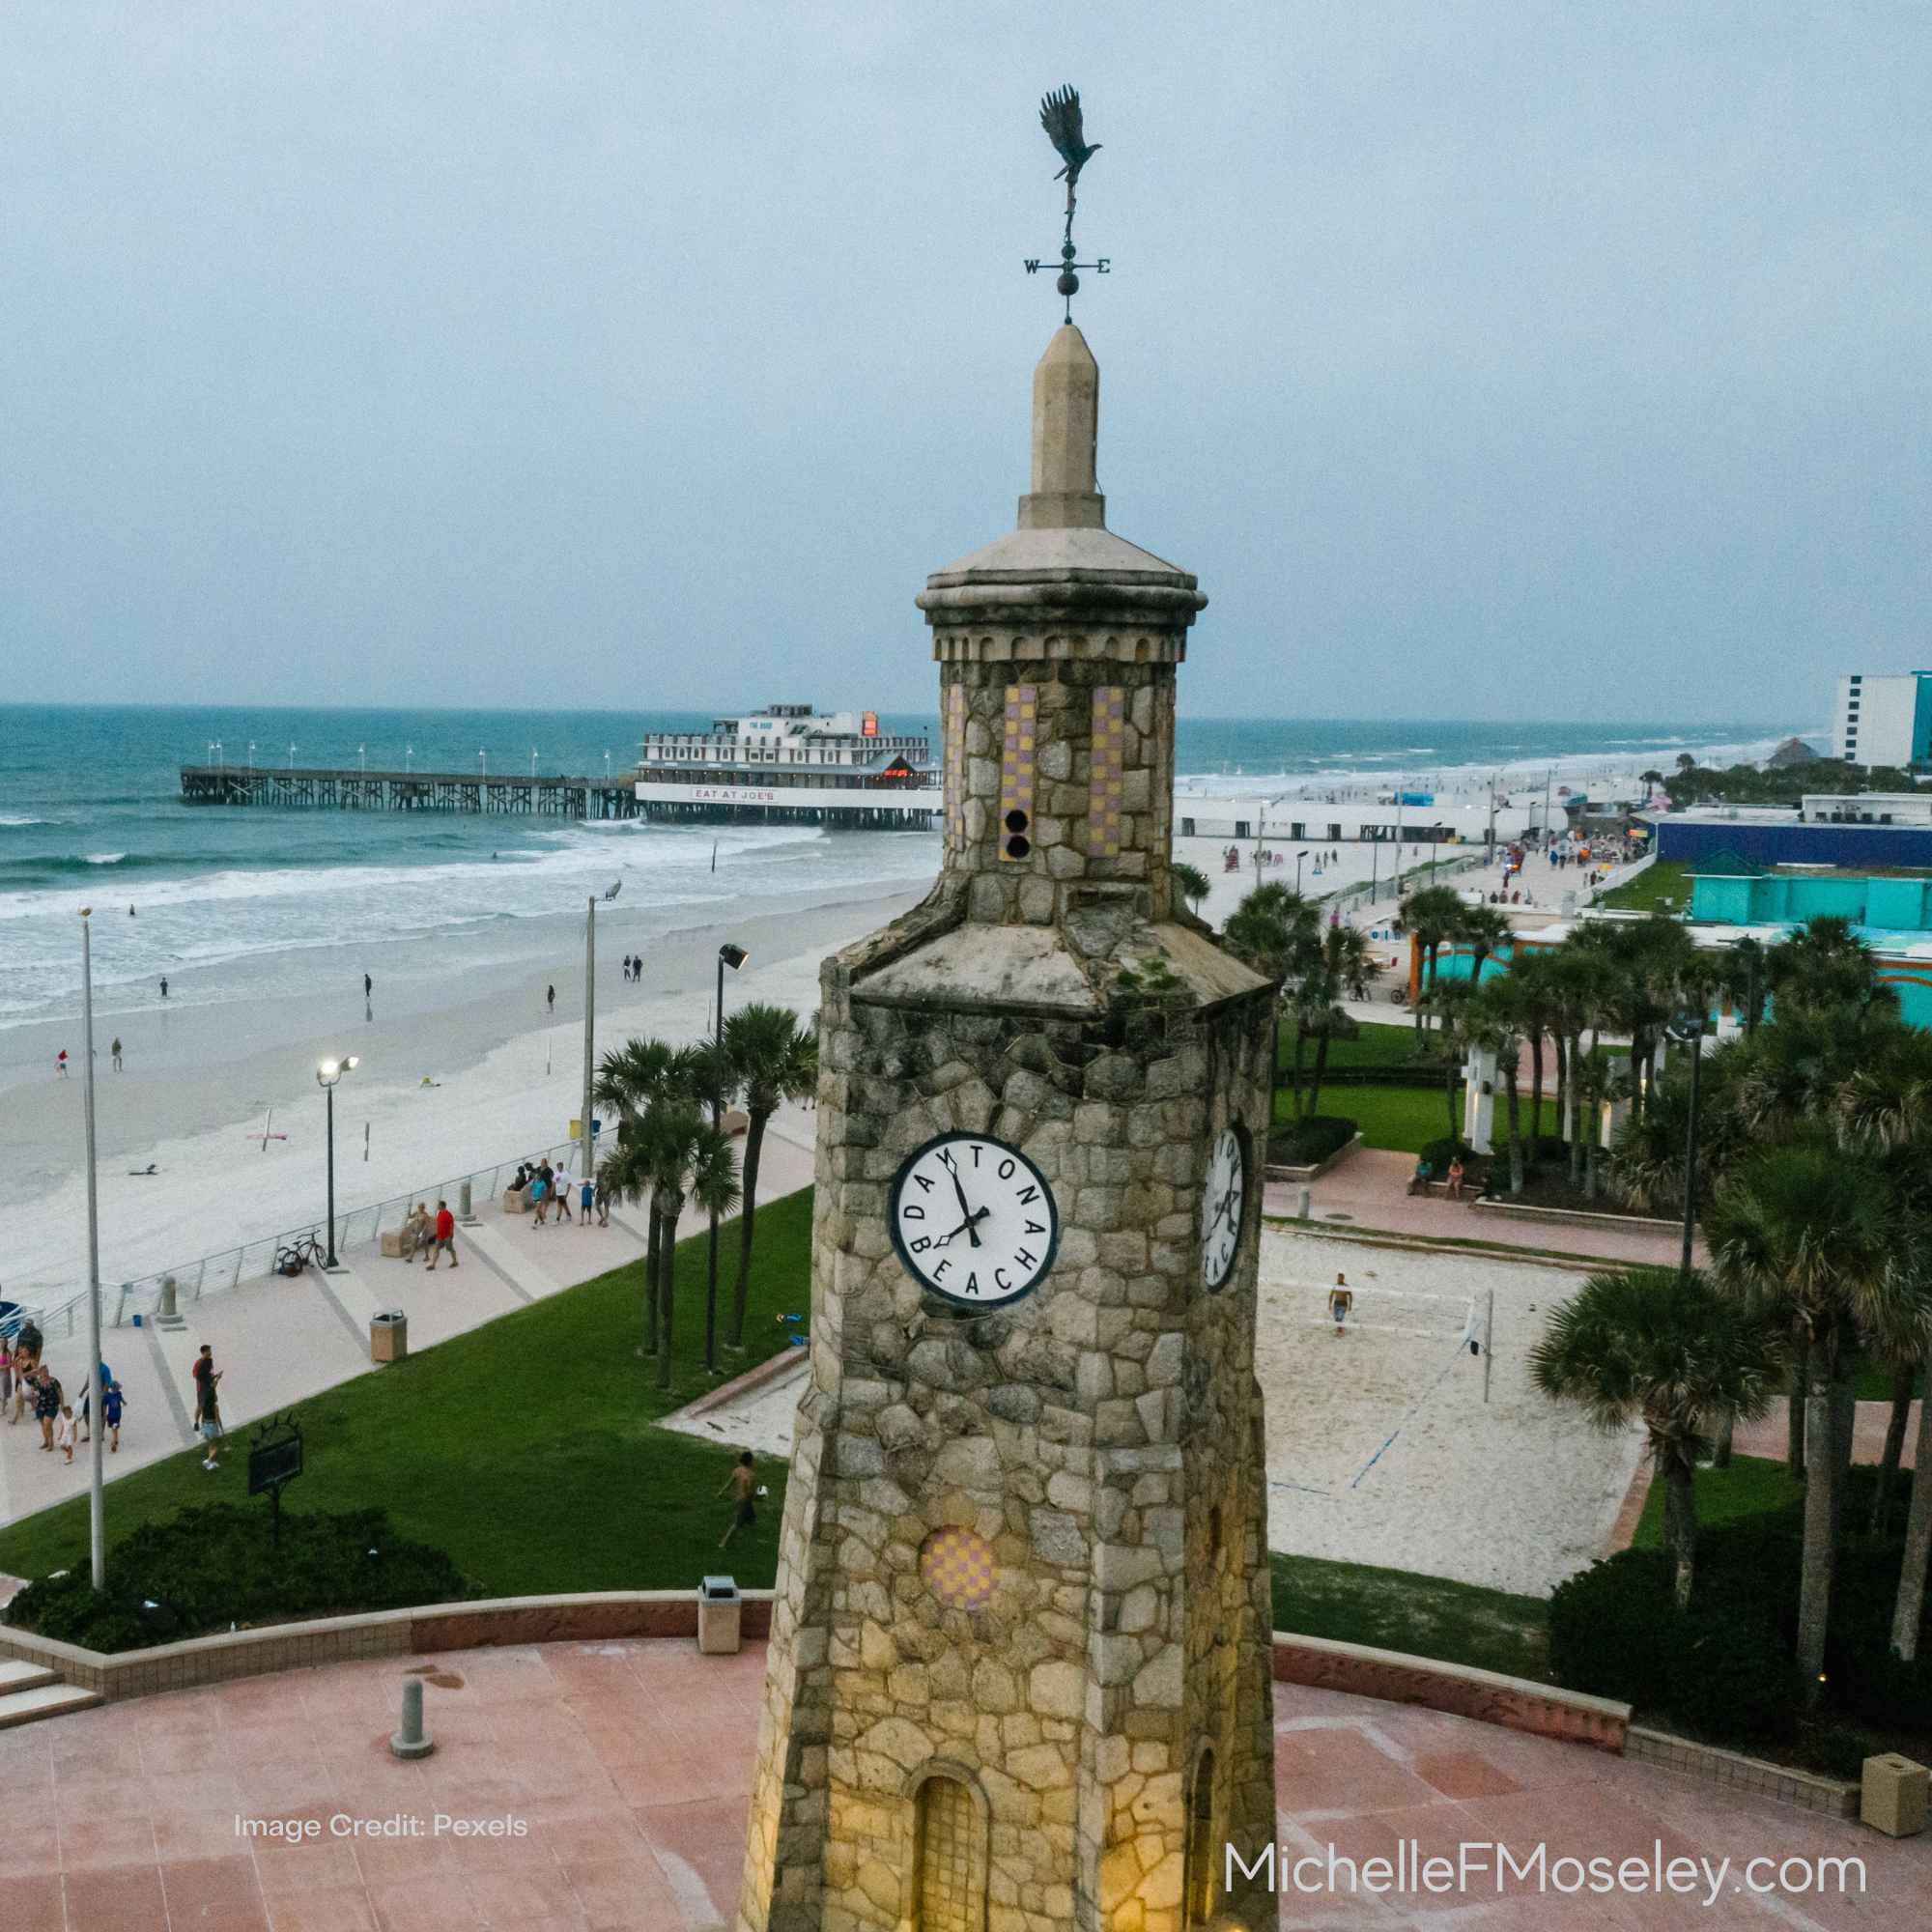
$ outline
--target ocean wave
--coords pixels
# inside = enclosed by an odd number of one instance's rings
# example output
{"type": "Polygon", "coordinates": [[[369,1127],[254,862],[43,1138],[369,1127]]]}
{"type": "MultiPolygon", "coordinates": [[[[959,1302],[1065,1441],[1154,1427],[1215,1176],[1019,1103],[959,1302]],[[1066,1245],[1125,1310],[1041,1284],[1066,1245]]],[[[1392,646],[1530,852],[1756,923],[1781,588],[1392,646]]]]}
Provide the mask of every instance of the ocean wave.
{"type": "Polygon", "coordinates": [[[57,822],[37,816],[0,813],[0,828],[23,828],[52,824],[57,822]]]}
{"type": "Polygon", "coordinates": [[[129,855],[125,852],[120,852],[90,854],[84,856],[85,865],[96,867],[117,865],[127,860],[129,855]]]}

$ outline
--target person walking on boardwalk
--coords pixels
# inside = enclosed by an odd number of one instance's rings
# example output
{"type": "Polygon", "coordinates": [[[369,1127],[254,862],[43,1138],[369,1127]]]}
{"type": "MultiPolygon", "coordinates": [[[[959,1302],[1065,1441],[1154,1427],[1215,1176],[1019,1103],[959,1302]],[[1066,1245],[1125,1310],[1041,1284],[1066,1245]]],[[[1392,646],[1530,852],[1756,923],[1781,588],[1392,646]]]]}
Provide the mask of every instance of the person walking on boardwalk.
{"type": "Polygon", "coordinates": [[[196,1392],[195,1427],[208,1450],[202,1465],[211,1471],[218,1466],[218,1439],[223,1433],[218,1406],[218,1385],[223,1373],[214,1367],[212,1345],[203,1343],[193,1371],[196,1392]]]}
{"type": "Polygon", "coordinates": [[[71,1405],[63,1402],[53,1424],[53,1446],[64,1453],[66,1463],[71,1465],[76,1438],[76,1424],[71,1405]]]}
{"type": "Polygon", "coordinates": [[[719,1495],[732,1492],[735,1498],[733,1516],[718,1547],[724,1549],[740,1528],[748,1528],[755,1523],[755,1464],[753,1451],[745,1450],[739,1457],[719,1495]]]}
{"type": "Polygon", "coordinates": [[[110,1382],[105,1387],[102,1399],[102,1421],[110,1435],[109,1446],[110,1452],[118,1452],[119,1440],[125,1399],[123,1390],[119,1382],[110,1382]]]}
{"type": "Polygon", "coordinates": [[[434,1244],[426,1271],[435,1271],[443,1254],[447,1253],[453,1269],[460,1265],[454,1247],[455,1218],[445,1200],[440,1198],[434,1225],[434,1244]]]}
{"type": "Polygon", "coordinates": [[[586,1177],[581,1184],[580,1195],[580,1226],[585,1228],[590,1226],[596,1191],[596,1185],[592,1179],[586,1177]]]}

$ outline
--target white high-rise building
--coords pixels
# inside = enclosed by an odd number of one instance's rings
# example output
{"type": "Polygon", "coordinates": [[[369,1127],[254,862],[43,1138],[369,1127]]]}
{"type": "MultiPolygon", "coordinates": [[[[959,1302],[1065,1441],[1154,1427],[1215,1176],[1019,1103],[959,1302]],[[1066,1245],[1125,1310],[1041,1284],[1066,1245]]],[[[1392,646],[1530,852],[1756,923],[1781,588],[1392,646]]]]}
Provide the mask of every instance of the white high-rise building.
{"type": "Polygon", "coordinates": [[[1837,680],[1833,753],[1849,765],[1895,767],[1932,766],[1932,672],[1917,671],[1897,674],[1845,674],[1837,680]]]}

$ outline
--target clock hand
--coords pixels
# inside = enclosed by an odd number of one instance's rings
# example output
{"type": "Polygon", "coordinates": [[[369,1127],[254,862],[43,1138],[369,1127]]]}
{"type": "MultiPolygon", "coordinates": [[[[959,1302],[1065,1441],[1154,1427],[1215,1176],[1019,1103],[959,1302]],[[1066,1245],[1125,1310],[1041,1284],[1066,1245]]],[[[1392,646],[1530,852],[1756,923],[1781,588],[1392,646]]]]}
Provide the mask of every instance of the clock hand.
{"type": "Polygon", "coordinates": [[[980,1216],[976,1214],[967,1202],[961,1181],[956,1172],[949,1168],[962,1214],[966,1217],[964,1224],[971,1245],[976,1248],[981,1245],[974,1224],[980,1216]]]}
{"type": "Polygon", "coordinates": [[[956,1227],[946,1235],[936,1238],[933,1244],[935,1247],[947,1245],[961,1232],[970,1232],[974,1223],[986,1217],[990,1210],[985,1206],[972,1213],[956,1227]]]}

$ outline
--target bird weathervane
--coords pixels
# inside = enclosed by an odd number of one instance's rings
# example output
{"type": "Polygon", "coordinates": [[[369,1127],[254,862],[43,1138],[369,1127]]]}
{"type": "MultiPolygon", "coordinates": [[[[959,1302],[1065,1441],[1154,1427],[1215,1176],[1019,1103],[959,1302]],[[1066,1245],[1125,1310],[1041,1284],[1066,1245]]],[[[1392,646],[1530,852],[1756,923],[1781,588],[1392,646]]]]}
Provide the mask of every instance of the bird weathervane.
{"type": "MultiPolygon", "coordinates": [[[[1065,322],[1071,323],[1070,301],[1080,285],[1077,270],[1086,268],[1102,274],[1110,272],[1110,258],[1098,257],[1092,263],[1077,263],[1073,230],[1078,178],[1085,164],[1102,146],[1085,142],[1079,95],[1070,84],[1043,97],[1040,108],[1040,123],[1065,164],[1056,177],[1066,182],[1065,220],[1060,270],[1055,287],[1065,302],[1065,322]]],[[[1029,275],[1038,272],[1042,265],[1040,258],[1027,258],[1024,265],[1029,275]]]]}

